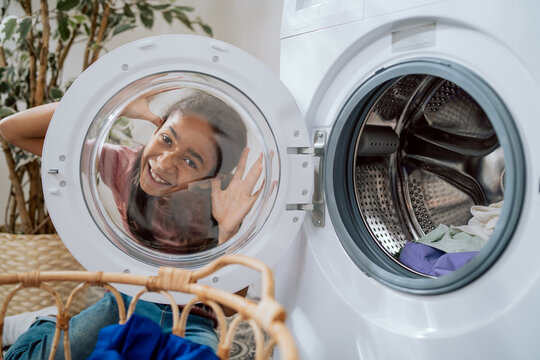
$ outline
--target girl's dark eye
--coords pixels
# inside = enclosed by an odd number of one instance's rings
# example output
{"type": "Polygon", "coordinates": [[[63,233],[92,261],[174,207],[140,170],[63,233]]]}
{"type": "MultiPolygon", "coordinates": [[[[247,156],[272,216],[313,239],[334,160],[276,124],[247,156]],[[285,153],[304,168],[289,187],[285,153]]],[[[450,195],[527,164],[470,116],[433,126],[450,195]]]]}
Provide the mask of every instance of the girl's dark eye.
{"type": "Polygon", "coordinates": [[[197,165],[196,164],[192,159],[188,158],[186,158],[185,161],[188,166],[194,169],[197,169],[197,165]]]}
{"type": "Polygon", "coordinates": [[[168,135],[164,134],[161,135],[162,140],[165,144],[169,146],[172,145],[172,140],[168,135]]]}

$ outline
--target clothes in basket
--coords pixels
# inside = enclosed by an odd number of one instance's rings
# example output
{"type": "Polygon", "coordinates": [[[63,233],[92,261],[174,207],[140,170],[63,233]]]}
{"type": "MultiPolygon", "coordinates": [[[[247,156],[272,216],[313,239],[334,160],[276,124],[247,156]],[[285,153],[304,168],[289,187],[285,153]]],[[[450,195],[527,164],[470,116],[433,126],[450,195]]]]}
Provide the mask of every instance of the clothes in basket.
{"type": "Polygon", "coordinates": [[[163,333],[159,325],[144,316],[133,314],[125,325],[111,325],[104,328],[100,331],[97,343],[93,353],[87,360],[127,360],[144,359],[167,360],[177,359],[180,360],[219,360],[210,347],[198,344],[173,334],[167,334],[163,333]]]}

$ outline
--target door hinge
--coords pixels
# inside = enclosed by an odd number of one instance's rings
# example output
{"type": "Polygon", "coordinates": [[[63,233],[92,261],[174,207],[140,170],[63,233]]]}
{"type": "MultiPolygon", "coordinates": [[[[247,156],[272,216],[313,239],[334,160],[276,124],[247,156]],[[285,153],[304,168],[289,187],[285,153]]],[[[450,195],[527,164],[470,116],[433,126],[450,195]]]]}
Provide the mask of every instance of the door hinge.
{"type": "Polygon", "coordinates": [[[325,204],[324,199],[323,176],[323,171],[326,142],[326,132],[322,131],[316,131],[314,135],[314,186],[313,199],[312,220],[314,225],[323,227],[325,224],[325,204]]]}
{"type": "Polygon", "coordinates": [[[313,155],[314,169],[314,188],[313,192],[312,203],[308,204],[287,204],[287,210],[296,210],[311,211],[312,215],[312,221],[315,226],[321,227],[325,225],[325,206],[323,188],[323,170],[326,140],[326,132],[322,131],[316,131],[314,135],[314,147],[289,149],[289,153],[295,153],[307,155],[313,155]]]}

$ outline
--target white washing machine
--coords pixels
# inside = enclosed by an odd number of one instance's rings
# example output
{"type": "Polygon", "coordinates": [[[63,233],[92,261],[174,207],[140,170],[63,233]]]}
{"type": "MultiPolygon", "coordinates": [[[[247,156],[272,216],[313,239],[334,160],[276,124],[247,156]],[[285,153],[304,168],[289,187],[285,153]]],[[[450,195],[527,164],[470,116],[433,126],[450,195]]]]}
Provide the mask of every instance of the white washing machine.
{"type": "Polygon", "coordinates": [[[323,184],[316,185],[313,221],[306,220],[296,242],[277,268],[278,297],[289,310],[289,324],[296,337],[302,358],[311,359],[511,359],[539,359],[536,336],[540,329],[537,305],[540,299],[537,229],[540,200],[540,170],[534,154],[539,151],[536,135],[539,129],[534,105],[540,94],[540,46],[536,38],[540,31],[535,15],[540,11],[539,2],[473,1],[321,1],[285,0],[282,30],[281,78],[294,95],[306,119],[310,134],[315,135],[315,152],[324,155],[319,177],[323,184]],[[505,201],[494,231],[474,257],[443,275],[419,271],[418,264],[402,261],[406,245],[429,233],[441,224],[458,225],[468,221],[472,204],[490,204],[505,201]],[[326,196],[316,196],[319,186],[326,196]]]}
{"type": "MultiPolygon", "coordinates": [[[[413,1],[403,5],[400,1],[292,0],[284,3],[281,81],[259,61],[235,47],[213,39],[184,35],[161,36],[136,41],[110,52],[83,73],[67,91],[50,124],[43,154],[43,182],[48,208],[60,236],[80,263],[90,270],[154,274],[161,265],[197,269],[223,254],[239,253],[257,257],[275,268],[278,300],[289,310],[289,323],[303,359],[318,359],[469,358],[535,358],[535,335],[539,329],[535,304],[540,298],[535,219],[540,210],[540,168],[532,157],[540,148],[535,136],[540,130],[533,107],[540,94],[536,14],[540,6],[532,1],[510,4],[500,1],[413,1]],[[198,214],[209,219],[204,243],[195,250],[172,251],[134,235],[142,224],[128,214],[131,197],[117,198],[122,188],[138,184],[136,172],[137,156],[129,156],[128,172],[107,174],[107,148],[123,146],[136,155],[150,144],[159,132],[148,122],[124,116],[132,101],[147,95],[152,112],[163,116],[176,102],[198,92],[208,94],[229,106],[242,120],[243,135],[237,145],[249,146],[248,169],[263,153],[263,170],[256,186],[262,192],[234,236],[223,244],[216,243],[216,224],[208,207],[208,178],[222,171],[225,178],[235,172],[226,166],[182,189],[182,194],[168,194],[151,208],[171,209],[170,218],[183,211],[192,217],[190,204],[198,204],[198,214]],[[439,253],[449,263],[433,272],[401,259],[405,249],[442,224],[459,226],[470,221],[472,205],[492,205],[504,202],[494,230],[482,246],[458,263],[439,253]],[[177,195],[184,205],[175,208],[177,195]]],[[[254,282],[255,274],[240,267],[225,269],[203,283],[234,292],[254,282]]],[[[217,158],[229,156],[220,139],[214,142],[217,158]]],[[[132,295],[137,289],[122,287],[122,291],[132,295]]],[[[185,295],[176,294],[177,302],[188,301],[185,295]]],[[[147,300],[165,301],[156,294],[147,300]]],[[[224,126],[218,134],[226,134],[230,127],[224,126]]]]}

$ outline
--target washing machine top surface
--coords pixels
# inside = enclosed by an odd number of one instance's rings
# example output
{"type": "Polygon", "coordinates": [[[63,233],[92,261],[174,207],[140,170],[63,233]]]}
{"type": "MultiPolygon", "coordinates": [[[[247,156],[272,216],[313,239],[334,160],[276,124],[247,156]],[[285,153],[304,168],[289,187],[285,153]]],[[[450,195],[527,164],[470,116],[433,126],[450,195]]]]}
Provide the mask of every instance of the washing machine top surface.
{"type": "MultiPolygon", "coordinates": [[[[256,257],[271,265],[279,259],[298,230],[304,213],[292,204],[308,203],[312,189],[311,165],[298,149],[309,148],[310,142],[304,122],[291,96],[275,75],[257,60],[244,52],[227,44],[197,36],[172,35],[150,38],[128,44],[109,53],[83,73],[72,85],[58,106],[48,131],[43,154],[43,180],[47,204],[58,232],[68,248],[82,265],[91,270],[155,273],[160,265],[193,269],[201,267],[224,254],[240,253],[256,257]]],[[[254,281],[250,272],[239,268],[218,273],[207,283],[233,291],[239,290],[254,281]]],[[[124,291],[130,295],[134,290],[126,286],[124,291]]]]}

